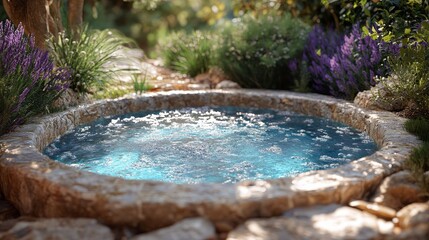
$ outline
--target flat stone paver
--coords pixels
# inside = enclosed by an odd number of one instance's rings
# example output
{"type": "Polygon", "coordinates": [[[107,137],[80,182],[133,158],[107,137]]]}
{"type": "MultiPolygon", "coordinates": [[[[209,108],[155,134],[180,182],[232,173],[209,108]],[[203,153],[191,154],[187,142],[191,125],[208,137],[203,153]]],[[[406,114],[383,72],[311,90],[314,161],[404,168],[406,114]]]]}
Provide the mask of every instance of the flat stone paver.
{"type": "Polygon", "coordinates": [[[95,219],[81,219],[78,218],[74,219],[35,219],[31,221],[27,219],[18,220],[14,220],[10,223],[6,222],[0,225],[0,239],[46,240],[48,239],[63,240],[94,240],[98,239],[103,240],[113,240],[114,236],[109,228],[100,224],[95,219]]]}
{"type": "Polygon", "coordinates": [[[171,226],[155,231],[145,234],[137,235],[130,240],[195,240],[214,239],[216,235],[214,227],[212,223],[205,219],[201,218],[192,218],[183,220],[171,226]]]}
{"type": "Polygon", "coordinates": [[[298,208],[288,211],[281,217],[266,219],[253,219],[246,222],[238,228],[229,234],[227,240],[278,240],[283,239],[308,240],[312,239],[316,240],[325,239],[337,240],[356,239],[377,239],[385,235],[391,234],[393,230],[393,223],[381,220],[370,214],[349,207],[333,204],[332,205],[316,206],[305,208],[298,208]]]}

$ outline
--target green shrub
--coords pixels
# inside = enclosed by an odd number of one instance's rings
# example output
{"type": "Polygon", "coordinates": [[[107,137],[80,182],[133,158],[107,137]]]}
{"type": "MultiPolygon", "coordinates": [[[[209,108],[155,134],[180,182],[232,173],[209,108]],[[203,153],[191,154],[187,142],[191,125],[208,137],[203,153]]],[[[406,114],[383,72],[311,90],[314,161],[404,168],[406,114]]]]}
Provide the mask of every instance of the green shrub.
{"type": "Polygon", "coordinates": [[[291,76],[291,70],[289,67],[289,62],[301,55],[309,28],[308,26],[299,20],[293,18],[289,15],[280,16],[274,15],[264,15],[257,19],[247,16],[243,18],[241,22],[236,23],[224,31],[223,36],[223,42],[219,49],[219,65],[224,71],[229,76],[243,87],[250,88],[289,89],[293,87],[294,80],[291,76]]]}
{"type": "Polygon", "coordinates": [[[166,39],[164,43],[159,46],[162,57],[166,66],[182,73],[187,74],[193,77],[201,73],[206,72],[213,63],[215,58],[215,49],[217,45],[217,38],[213,33],[196,31],[189,35],[183,32],[177,32],[172,34],[166,39]]]}
{"type": "Polygon", "coordinates": [[[328,25],[332,27],[333,24],[338,25],[338,18],[334,13],[337,7],[332,5],[324,4],[323,1],[317,0],[287,0],[289,1],[281,0],[258,1],[240,0],[232,0],[233,8],[236,15],[244,14],[248,13],[254,16],[258,16],[266,14],[269,12],[275,11],[280,14],[290,13],[294,17],[300,18],[306,22],[312,24],[317,24],[328,25]]]}
{"type": "Polygon", "coordinates": [[[411,119],[406,122],[405,125],[406,130],[411,133],[417,136],[423,141],[429,141],[429,120],[423,118],[419,118],[417,119],[411,119]]]}
{"type": "Polygon", "coordinates": [[[391,75],[385,78],[378,79],[381,85],[380,91],[377,97],[377,100],[388,103],[389,102],[403,102],[405,106],[413,109],[405,109],[413,116],[424,116],[429,117],[429,48],[424,44],[414,44],[416,45],[401,49],[399,56],[392,56],[388,59],[391,69],[391,75]]]}
{"type": "Polygon", "coordinates": [[[105,83],[114,74],[113,70],[105,68],[104,65],[115,58],[113,53],[119,49],[122,45],[131,43],[131,41],[120,34],[112,30],[90,30],[87,25],[75,32],[69,30],[59,34],[58,38],[51,37],[47,44],[52,56],[57,66],[72,68],[72,81],[70,86],[74,91],[82,93],[97,90],[94,88],[101,88],[105,83]]]}
{"type": "Polygon", "coordinates": [[[406,107],[404,112],[407,117],[429,117],[429,50],[428,46],[429,42],[429,22],[423,22],[418,30],[414,35],[414,42],[402,47],[397,55],[391,56],[387,59],[391,69],[391,75],[385,78],[378,79],[381,86],[376,100],[387,103],[392,102],[396,102],[400,103],[406,107]]]}
{"type": "Polygon", "coordinates": [[[424,21],[428,21],[429,11],[429,0],[396,0],[392,1],[358,0],[349,0],[343,1],[333,0],[321,0],[327,5],[329,4],[333,7],[337,7],[341,8],[339,17],[343,25],[359,23],[367,29],[366,32],[374,26],[378,29],[371,32],[373,34],[387,42],[408,42],[409,40],[413,41],[415,34],[418,30],[418,26],[424,21]]]}

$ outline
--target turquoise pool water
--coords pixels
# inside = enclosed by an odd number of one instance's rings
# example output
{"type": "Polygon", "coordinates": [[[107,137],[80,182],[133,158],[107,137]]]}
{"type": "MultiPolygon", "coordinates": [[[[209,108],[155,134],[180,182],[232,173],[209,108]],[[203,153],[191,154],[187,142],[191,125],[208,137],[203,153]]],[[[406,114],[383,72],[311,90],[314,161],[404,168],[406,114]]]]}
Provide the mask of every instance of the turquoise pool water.
{"type": "Polygon", "coordinates": [[[80,169],[101,174],[131,179],[152,180],[176,183],[228,183],[251,179],[267,179],[291,176],[307,171],[333,168],[377,151],[377,145],[365,134],[343,124],[326,119],[307,116],[285,111],[230,107],[204,107],[159,111],[150,111],[103,118],[89,124],[79,126],[54,141],[43,152],[53,159],[80,169]]]}

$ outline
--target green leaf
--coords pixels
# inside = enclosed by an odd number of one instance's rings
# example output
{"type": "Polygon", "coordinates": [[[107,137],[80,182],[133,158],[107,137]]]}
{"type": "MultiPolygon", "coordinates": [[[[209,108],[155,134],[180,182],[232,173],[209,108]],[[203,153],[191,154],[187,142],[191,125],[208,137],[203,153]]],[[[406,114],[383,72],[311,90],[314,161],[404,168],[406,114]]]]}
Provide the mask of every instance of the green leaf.
{"type": "Polygon", "coordinates": [[[370,16],[371,14],[368,8],[363,8],[364,12],[366,16],[370,16]]]}
{"type": "Polygon", "coordinates": [[[326,6],[326,7],[329,6],[329,1],[327,0],[322,0],[322,2],[321,0],[322,4],[326,6]]]}
{"type": "Polygon", "coordinates": [[[411,33],[411,29],[410,28],[406,28],[404,32],[406,34],[410,34],[411,33]]]}
{"type": "Polygon", "coordinates": [[[390,42],[393,37],[393,36],[389,31],[389,34],[382,37],[383,41],[388,42],[390,42]]]}
{"type": "Polygon", "coordinates": [[[369,36],[370,34],[368,28],[365,26],[362,27],[362,31],[364,35],[365,36],[369,36]]]}

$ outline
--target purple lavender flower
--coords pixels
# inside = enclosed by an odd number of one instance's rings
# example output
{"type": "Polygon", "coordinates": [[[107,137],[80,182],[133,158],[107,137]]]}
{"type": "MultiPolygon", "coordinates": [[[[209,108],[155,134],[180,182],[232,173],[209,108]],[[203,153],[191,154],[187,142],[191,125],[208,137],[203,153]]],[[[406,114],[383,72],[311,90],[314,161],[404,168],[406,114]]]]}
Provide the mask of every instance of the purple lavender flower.
{"type": "Polygon", "coordinates": [[[26,87],[23,92],[19,95],[19,103],[23,103],[25,99],[25,98],[28,94],[30,91],[31,90],[27,87],[26,87]]]}
{"type": "Polygon", "coordinates": [[[69,88],[70,84],[70,81],[69,81],[71,77],[72,71],[66,68],[57,68],[55,74],[47,86],[47,90],[52,90],[58,92],[60,92],[69,88]]]}
{"type": "Polygon", "coordinates": [[[18,102],[14,109],[13,108],[13,112],[18,112],[20,110],[21,106],[25,100],[27,96],[30,91],[30,90],[27,86],[19,96],[18,102]]]}
{"type": "Polygon", "coordinates": [[[8,118],[0,121],[0,134],[12,129],[15,125],[23,122],[31,115],[44,111],[45,107],[66,88],[68,87],[68,80],[70,76],[70,72],[66,69],[56,69],[47,52],[36,48],[32,37],[28,38],[24,36],[24,30],[21,24],[16,29],[11,22],[7,20],[4,22],[0,23],[0,72],[2,85],[8,87],[5,89],[0,89],[4,94],[3,99],[9,101],[0,106],[1,118],[8,118]]]}
{"type": "Polygon", "coordinates": [[[291,60],[288,63],[288,67],[291,72],[294,73],[298,71],[298,59],[295,58],[291,60]]]}
{"type": "Polygon", "coordinates": [[[309,36],[303,58],[307,62],[313,90],[320,93],[342,98],[351,99],[360,91],[364,90],[375,84],[373,79],[377,75],[382,75],[388,70],[380,65],[383,61],[381,45],[386,44],[380,40],[374,40],[368,36],[363,38],[359,25],[354,25],[351,31],[347,34],[342,35],[334,31],[329,29],[325,31],[319,26],[315,26],[309,36]]]}

